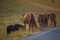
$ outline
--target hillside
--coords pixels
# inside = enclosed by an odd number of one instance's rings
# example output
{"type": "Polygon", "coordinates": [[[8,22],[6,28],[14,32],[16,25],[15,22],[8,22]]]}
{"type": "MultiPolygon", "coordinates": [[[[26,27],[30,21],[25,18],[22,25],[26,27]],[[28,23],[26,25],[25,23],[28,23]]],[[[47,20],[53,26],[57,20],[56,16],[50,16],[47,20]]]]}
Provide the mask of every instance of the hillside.
{"type": "MultiPolygon", "coordinates": [[[[32,36],[31,35],[30,33],[25,33],[25,32],[20,30],[15,32],[13,32],[9,35],[6,34],[6,27],[11,24],[18,24],[16,23],[24,25],[23,24],[23,16],[22,18],[23,13],[28,12],[30,11],[35,12],[36,16],[36,20],[37,22],[37,18],[40,13],[41,12],[45,10],[47,11],[54,12],[56,14],[57,20],[56,18],[57,22],[57,25],[60,25],[60,0],[56,0],[55,2],[51,2],[50,0],[0,0],[0,40],[13,40],[13,38],[19,38],[20,39],[28,36],[32,36]]],[[[50,26],[49,28],[51,28],[50,26]]],[[[38,22],[37,23],[38,25],[38,22]]],[[[28,26],[28,25],[27,24],[27,26],[28,26]]],[[[28,30],[28,29],[27,28],[27,30],[28,30]]]]}
{"type": "Polygon", "coordinates": [[[46,0],[44,1],[44,0],[2,0],[2,1],[0,1],[0,3],[1,5],[0,5],[1,7],[0,7],[1,9],[0,9],[2,13],[4,12],[4,13],[8,13],[9,12],[9,13],[22,13],[26,11],[35,11],[36,12],[36,11],[39,11],[43,9],[47,9],[47,10],[54,10],[54,11],[59,11],[60,12],[60,5],[59,4],[60,4],[60,1],[58,0],[55,3],[52,3],[51,1],[46,0]],[[4,11],[2,12],[2,11],[4,11]]]}

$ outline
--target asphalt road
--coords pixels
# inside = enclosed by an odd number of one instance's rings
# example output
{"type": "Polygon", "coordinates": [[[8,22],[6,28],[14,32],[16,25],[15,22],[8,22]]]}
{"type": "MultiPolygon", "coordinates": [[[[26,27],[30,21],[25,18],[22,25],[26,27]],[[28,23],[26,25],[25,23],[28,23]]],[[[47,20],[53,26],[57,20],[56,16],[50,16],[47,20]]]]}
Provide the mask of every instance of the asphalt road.
{"type": "Polygon", "coordinates": [[[34,36],[29,37],[22,40],[60,40],[60,27],[56,27],[52,29],[42,33],[38,34],[34,36]]]}

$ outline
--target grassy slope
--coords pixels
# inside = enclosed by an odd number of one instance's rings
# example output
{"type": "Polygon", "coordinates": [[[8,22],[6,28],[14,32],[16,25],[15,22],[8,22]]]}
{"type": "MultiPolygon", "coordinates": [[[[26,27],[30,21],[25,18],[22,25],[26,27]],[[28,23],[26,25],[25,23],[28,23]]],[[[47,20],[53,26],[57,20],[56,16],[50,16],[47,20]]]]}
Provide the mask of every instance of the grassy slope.
{"type": "Polygon", "coordinates": [[[2,1],[0,1],[0,3],[1,5],[0,5],[0,38],[2,40],[2,39],[5,40],[6,38],[15,38],[16,37],[17,38],[17,37],[20,38],[21,34],[26,36],[26,34],[29,36],[29,34],[26,33],[23,33],[23,31],[21,32],[21,31],[13,32],[11,35],[8,36],[6,35],[6,28],[8,25],[10,25],[10,24],[16,24],[16,23],[23,24],[22,15],[24,13],[29,11],[32,11],[35,12],[37,15],[36,15],[36,18],[38,15],[43,9],[46,9],[50,11],[54,11],[57,14],[57,23],[58,25],[60,24],[60,21],[59,20],[60,20],[60,14],[59,14],[60,13],[60,5],[59,4],[60,4],[60,0],[57,0],[56,3],[52,3],[49,1],[47,0],[44,1],[44,0],[2,0],[2,1]],[[57,13],[58,13],[58,14],[57,13]],[[22,33],[23,33],[23,34],[22,33]]]}

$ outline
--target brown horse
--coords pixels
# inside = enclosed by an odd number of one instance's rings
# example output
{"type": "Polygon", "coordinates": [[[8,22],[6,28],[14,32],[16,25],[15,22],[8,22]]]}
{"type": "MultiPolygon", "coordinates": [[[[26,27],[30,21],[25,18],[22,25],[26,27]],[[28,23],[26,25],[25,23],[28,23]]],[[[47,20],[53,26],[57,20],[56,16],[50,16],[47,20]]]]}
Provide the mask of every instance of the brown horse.
{"type": "Polygon", "coordinates": [[[39,16],[38,19],[39,25],[44,27],[45,26],[49,25],[48,24],[48,14],[47,16],[46,12],[42,12],[39,16]]]}
{"type": "Polygon", "coordinates": [[[48,26],[48,21],[50,18],[51,24],[51,25],[56,26],[56,15],[53,13],[42,12],[41,15],[39,15],[38,19],[39,25],[43,28],[48,26]]]}
{"type": "MultiPolygon", "coordinates": [[[[29,32],[30,30],[30,29],[34,27],[34,26],[38,27],[37,26],[35,18],[35,13],[31,12],[28,12],[24,14],[23,17],[24,21],[24,25],[26,28],[26,24],[29,24],[29,32]]],[[[33,29],[32,30],[33,32],[33,29]]]]}
{"type": "Polygon", "coordinates": [[[56,15],[54,13],[50,13],[49,15],[48,13],[48,16],[51,21],[51,25],[54,27],[56,27],[56,15]]]}
{"type": "Polygon", "coordinates": [[[38,21],[41,31],[44,27],[44,19],[43,15],[39,15],[38,20],[38,21]]]}

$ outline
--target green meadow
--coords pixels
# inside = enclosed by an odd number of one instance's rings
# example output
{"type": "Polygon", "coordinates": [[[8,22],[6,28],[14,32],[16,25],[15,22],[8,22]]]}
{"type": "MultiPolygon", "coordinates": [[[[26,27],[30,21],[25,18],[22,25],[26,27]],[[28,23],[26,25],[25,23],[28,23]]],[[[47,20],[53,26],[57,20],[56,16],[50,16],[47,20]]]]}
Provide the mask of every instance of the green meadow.
{"type": "MultiPolygon", "coordinates": [[[[7,26],[13,24],[13,25],[16,24],[20,24],[24,25],[23,22],[23,14],[27,12],[33,12],[37,15],[35,15],[37,24],[38,25],[37,19],[39,14],[43,11],[45,10],[50,12],[54,12],[56,15],[57,26],[59,26],[60,24],[60,0],[55,0],[55,2],[51,2],[51,0],[0,0],[0,40],[16,40],[14,39],[19,40],[20,40],[26,37],[28,37],[32,35],[33,33],[26,32],[22,30],[15,31],[13,32],[9,35],[6,34],[6,30],[7,26]]],[[[51,28],[50,21],[49,22],[49,27],[47,28],[51,28]]],[[[28,29],[29,28],[25,29],[28,30],[28,29]]],[[[38,28],[39,30],[39,25],[38,28]]],[[[28,28],[28,25],[27,26],[28,28]]]]}

